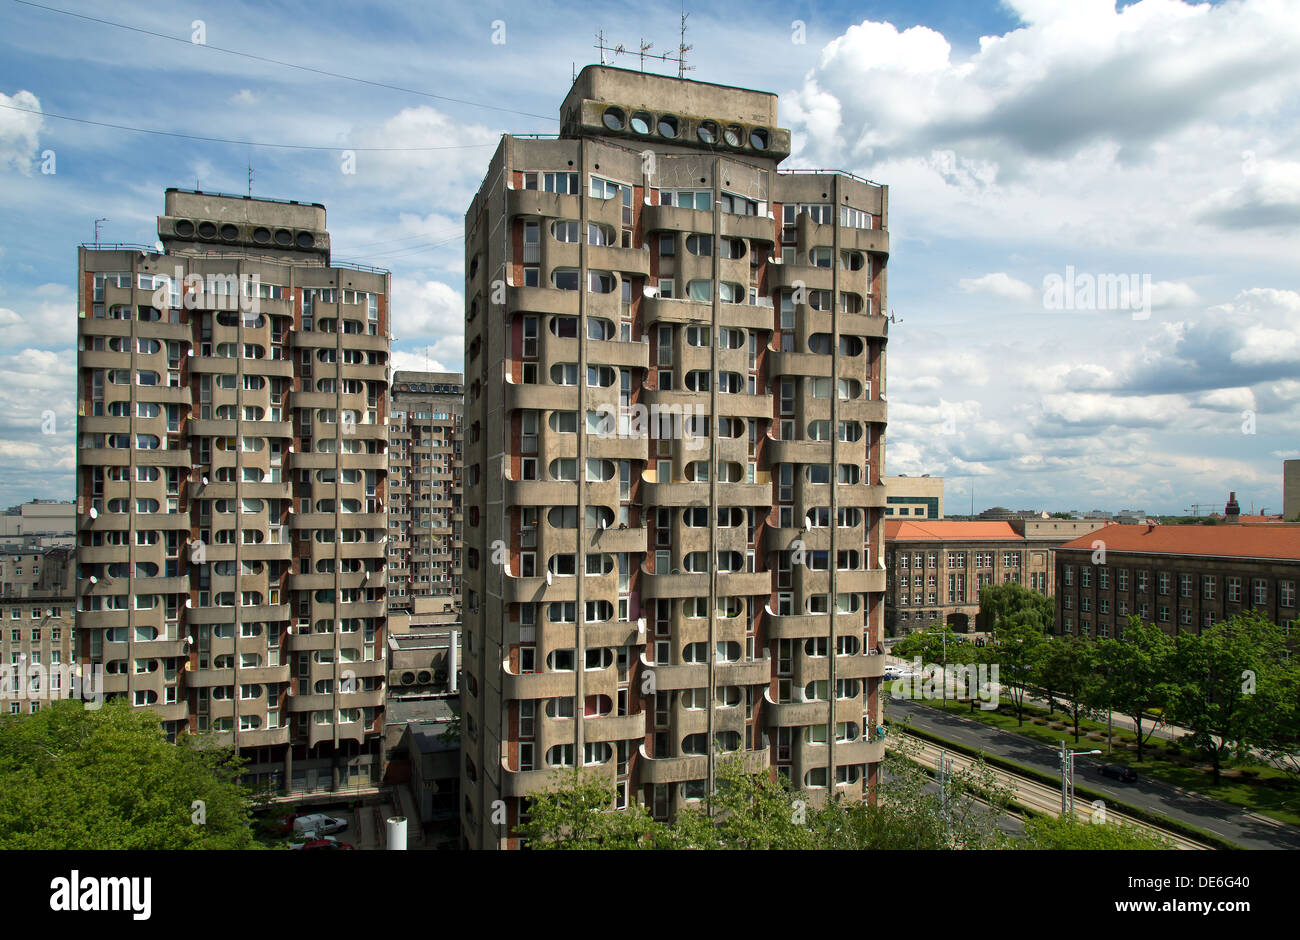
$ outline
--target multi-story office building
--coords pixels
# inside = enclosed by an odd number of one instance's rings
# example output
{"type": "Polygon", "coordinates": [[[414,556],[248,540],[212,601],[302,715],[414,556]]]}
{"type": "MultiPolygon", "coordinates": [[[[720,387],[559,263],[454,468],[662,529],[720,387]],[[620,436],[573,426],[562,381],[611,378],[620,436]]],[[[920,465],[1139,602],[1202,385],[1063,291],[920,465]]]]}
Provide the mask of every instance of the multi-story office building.
{"type": "Polygon", "coordinates": [[[443,613],[457,618],[460,607],[463,387],[462,374],[397,371],[393,374],[389,437],[390,442],[388,563],[390,609],[414,609],[418,603],[422,613],[443,613]]]}
{"type": "Polygon", "coordinates": [[[79,256],[78,463],[79,659],[105,667],[107,691],[158,712],[169,734],[210,731],[242,751],[257,782],[298,792],[366,786],[380,777],[385,631],[389,275],[383,271],[331,264],[324,206],[169,189],[158,225],[160,248],[82,246],[79,256]]]}
{"type": "Polygon", "coordinates": [[[1287,521],[1300,521],[1300,459],[1283,460],[1283,505],[1282,516],[1287,521]]]}
{"type": "Polygon", "coordinates": [[[1131,614],[1170,632],[1197,632],[1242,612],[1255,610],[1284,628],[1300,616],[1297,606],[1297,586],[1300,582],[1300,525],[1273,524],[1163,525],[1110,525],[1102,532],[1069,541],[1056,550],[1056,622],[1058,633],[1100,638],[1120,636],[1131,614]],[[1104,540],[1104,564],[1097,554],[1096,540],[1104,540]]]}
{"type": "Polygon", "coordinates": [[[1046,595],[1054,593],[1052,553],[1060,544],[1106,525],[1103,520],[923,521],[890,520],[886,522],[885,539],[887,578],[885,621],[889,636],[950,625],[957,632],[988,629],[979,620],[980,590],[986,586],[1015,582],[1046,595]]]}
{"type": "Polygon", "coordinates": [[[64,548],[0,554],[0,714],[19,714],[37,711],[51,700],[69,697],[74,691],[71,672],[76,666],[74,633],[75,573],[71,550],[64,548]]]}
{"type": "Polygon", "coordinates": [[[932,520],[944,518],[944,478],[932,477],[928,474],[915,477],[902,475],[883,478],[881,482],[885,487],[887,504],[884,512],[887,517],[899,517],[922,518],[932,520]]]}
{"type": "Polygon", "coordinates": [[[685,803],[709,799],[722,751],[738,755],[753,770],[784,774],[811,798],[869,796],[883,756],[877,709],[883,603],[883,464],[888,190],[865,180],[834,172],[778,170],[791,145],[772,94],[591,65],[581,72],[562,105],[557,139],[505,137],[466,216],[466,439],[462,816],[466,845],[509,848],[527,796],[550,785],[555,769],[580,766],[613,784],[618,807],[639,800],[658,818],[669,818],[685,803]]]}

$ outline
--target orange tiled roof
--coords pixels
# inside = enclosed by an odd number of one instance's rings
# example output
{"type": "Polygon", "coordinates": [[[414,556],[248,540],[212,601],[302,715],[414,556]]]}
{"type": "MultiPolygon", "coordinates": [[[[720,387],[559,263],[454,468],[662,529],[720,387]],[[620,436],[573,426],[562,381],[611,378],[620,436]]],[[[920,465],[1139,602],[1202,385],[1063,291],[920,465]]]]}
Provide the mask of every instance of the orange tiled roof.
{"type": "Polygon", "coordinates": [[[939,520],[920,522],[887,519],[885,523],[885,541],[930,541],[1025,540],[1007,521],[957,521],[939,520]]]}
{"type": "Polygon", "coordinates": [[[1109,552],[1137,552],[1230,557],[1251,557],[1293,559],[1300,560],[1300,526],[1276,523],[1247,525],[1221,523],[1216,525],[1114,525],[1063,544],[1062,549],[1093,549],[1093,541],[1102,540],[1109,552]]]}

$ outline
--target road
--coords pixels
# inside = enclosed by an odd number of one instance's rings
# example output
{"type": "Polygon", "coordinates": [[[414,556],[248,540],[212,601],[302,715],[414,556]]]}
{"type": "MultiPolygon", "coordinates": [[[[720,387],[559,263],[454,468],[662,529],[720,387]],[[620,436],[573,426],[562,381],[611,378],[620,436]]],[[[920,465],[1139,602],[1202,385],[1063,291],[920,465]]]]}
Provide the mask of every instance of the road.
{"type": "MultiPolygon", "coordinates": [[[[1081,757],[1076,762],[1076,786],[1085,786],[1113,799],[1184,822],[1227,839],[1247,849],[1300,849],[1300,830],[1222,802],[1143,776],[1136,784],[1122,784],[1101,776],[1097,770],[1102,764],[1094,757],[1081,757]]],[[[1059,750],[972,720],[951,715],[905,700],[891,698],[887,706],[892,720],[910,719],[912,726],[986,753],[998,756],[1055,776],[1059,775],[1059,750]]]]}

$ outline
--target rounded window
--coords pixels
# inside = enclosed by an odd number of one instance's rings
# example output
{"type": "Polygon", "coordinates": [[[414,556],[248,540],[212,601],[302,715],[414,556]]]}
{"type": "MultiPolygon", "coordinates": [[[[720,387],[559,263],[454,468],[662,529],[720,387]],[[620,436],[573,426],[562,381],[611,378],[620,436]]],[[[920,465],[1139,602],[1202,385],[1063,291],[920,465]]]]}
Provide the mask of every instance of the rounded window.
{"type": "Polygon", "coordinates": [[[697,136],[700,141],[707,144],[715,144],[718,139],[718,125],[712,121],[705,121],[700,123],[697,129],[697,136]]]}
{"type": "Polygon", "coordinates": [[[193,222],[186,220],[182,220],[175,223],[175,231],[178,236],[189,237],[194,233],[195,229],[193,222]]]}
{"type": "Polygon", "coordinates": [[[299,232],[296,238],[296,243],[299,248],[306,249],[311,249],[314,245],[314,237],[312,233],[308,232],[299,232]]]}
{"type": "Polygon", "coordinates": [[[650,133],[651,123],[651,116],[646,112],[636,112],[632,115],[630,123],[631,128],[635,133],[644,135],[650,133]]]}
{"type": "Polygon", "coordinates": [[[622,130],[625,122],[625,114],[621,108],[611,107],[605,110],[602,120],[605,126],[611,130],[622,130]]]}
{"type": "Polygon", "coordinates": [[[672,139],[677,137],[679,132],[679,124],[677,118],[672,115],[660,115],[657,124],[657,129],[660,136],[672,139]]]}
{"type": "Polygon", "coordinates": [[[253,241],[259,244],[268,244],[271,240],[271,234],[270,230],[264,227],[256,227],[253,232],[253,241]]]}
{"type": "Polygon", "coordinates": [[[280,245],[287,246],[292,245],[292,234],[287,230],[281,229],[276,231],[275,236],[275,242],[280,245]]]}
{"type": "Polygon", "coordinates": [[[234,240],[238,235],[238,230],[235,225],[227,223],[222,225],[220,229],[220,237],[226,240],[234,240]]]}
{"type": "Polygon", "coordinates": [[[768,130],[762,129],[756,129],[751,131],[749,139],[751,147],[755,149],[762,150],[767,149],[769,142],[768,130]]]}
{"type": "Polygon", "coordinates": [[[215,224],[208,221],[199,223],[198,229],[200,236],[207,238],[215,237],[217,233],[217,229],[215,224]]]}
{"type": "Polygon", "coordinates": [[[740,147],[742,139],[742,131],[740,127],[734,125],[726,128],[724,132],[724,140],[727,145],[733,147],[740,147]]]}

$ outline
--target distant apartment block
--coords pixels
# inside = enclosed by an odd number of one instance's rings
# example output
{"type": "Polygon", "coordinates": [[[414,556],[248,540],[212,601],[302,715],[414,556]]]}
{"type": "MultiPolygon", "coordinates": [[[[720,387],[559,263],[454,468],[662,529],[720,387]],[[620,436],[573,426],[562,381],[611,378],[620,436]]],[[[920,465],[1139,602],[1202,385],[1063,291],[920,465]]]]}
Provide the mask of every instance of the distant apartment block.
{"type": "Polygon", "coordinates": [[[301,793],[373,786],[380,779],[385,642],[388,433],[389,275],[382,270],[332,264],[324,206],[170,189],[157,227],[161,247],[83,245],[79,252],[77,525],[78,529],[78,658],[106,669],[107,692],[158,713],[168,733],[211,732],[248,758],[247,777],[258,784],[301,793]]]}
{"type": "Polygon", "coordinates": [[[890,518],[909,518],[944,519],[944,478],[926,475],[916,476],[899,475],[880,478],[886,493],[885,517],[890,518]]]}
{"type": "Polygon", "coordinates": [[[461,601],[462,477],[463,378],[461,374],[395,371],[392,382],[392,406],[389,425],[390,463],[389,537],[388,550],[390,609],[414,610],[418,601],[420,613],[441,612],[458,619],[461,601]]]}
{"type": "Polygon", "coordinates": [[[780,171],[791,145],[773,94],[593,65],[582,70],[562,105],[558,139],[505,137],[466,216],[465,511],[462,829],[468,847],[517,848],[516,827],[529,795],[550,786],[555,770],[580,766],[610,782],[617,807],[638,801],[660,820],[711,797],[721,748],[752,770],[784,775],[812,800],[870,798],[883,758],[877,690],[883,671],[883,462],[888,192],[884,186],[833,171],[780,171]]]}
{"type": "Polygon", "coordinates": [[[73,694],[71,671],[77,667],[75,652],[75,569],[70,548],[54,548],[42,552],[0,553],[0,714],[20,714],[36,712],[50,702],[73,694]]]}

